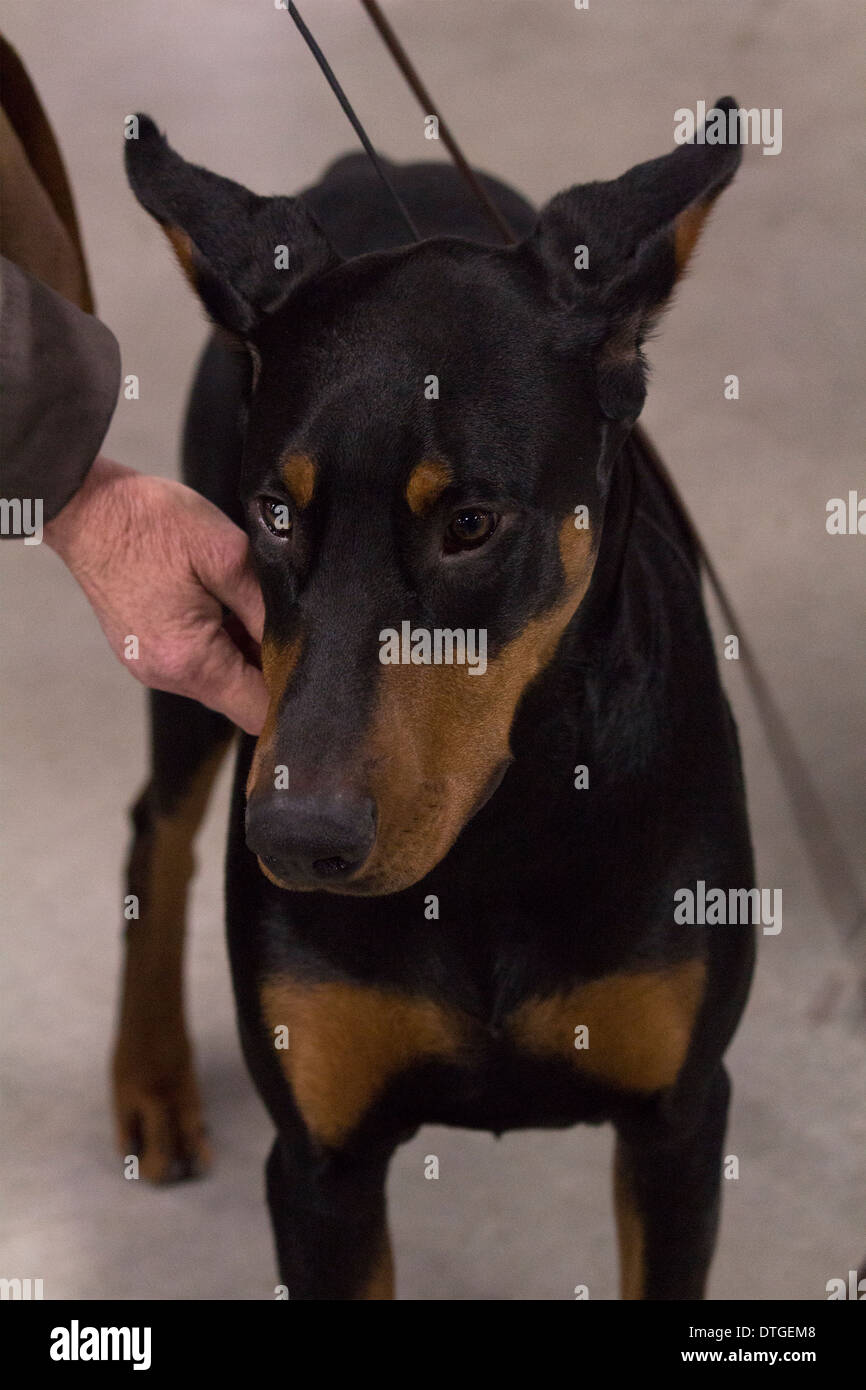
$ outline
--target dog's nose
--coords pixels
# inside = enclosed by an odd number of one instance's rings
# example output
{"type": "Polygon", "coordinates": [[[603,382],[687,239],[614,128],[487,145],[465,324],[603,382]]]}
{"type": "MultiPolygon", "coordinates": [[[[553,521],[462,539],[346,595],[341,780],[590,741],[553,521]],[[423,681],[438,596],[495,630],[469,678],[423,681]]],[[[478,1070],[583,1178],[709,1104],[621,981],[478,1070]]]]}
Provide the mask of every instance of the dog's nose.
{"type": "Polygon", "coordinates": [[[318,795],[293,795],[288,791],[250,799],[246,816],[246,838],[248,846],[277,878],[287,883],[327,886],[328,881],[347,879],[360,868],[373,846],[376,830],[375,805],[371,798],[334,794],[325,797],[318,795]]]}

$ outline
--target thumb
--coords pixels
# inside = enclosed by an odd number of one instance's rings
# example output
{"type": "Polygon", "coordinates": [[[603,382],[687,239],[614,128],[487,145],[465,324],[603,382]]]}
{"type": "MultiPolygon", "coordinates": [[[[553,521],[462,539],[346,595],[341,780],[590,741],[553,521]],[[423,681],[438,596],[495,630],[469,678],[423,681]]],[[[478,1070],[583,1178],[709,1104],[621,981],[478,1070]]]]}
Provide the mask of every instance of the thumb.
{"type": "Polygon", "coordinates": [[[196,687],[189,692],[199,701],[225,715],[248,733],[256,736],[261,732],[268,706],[268,695],[261,671],[246,661],[241,652],[224,630],[218,628],[210,644],[206,671],[202,671],[196,687]]]}
{"type": "Polygon", "coordinates": [[[219,539],[225,542],[217,548],[211,544],[202,554],[195,557],[195,571],[200,581],[209,592],[240,618],[251,637],[260,644],[262,639],[264,623],[264,604],[259,583],[252,566],[247,538],[243,531],[225,518],[219,518],[224,525],[225,535],[219,539]]]}
{"type": "Polygon", "coordinates": [[[247,555],[240,571],[232,574],[228,582],[212,591],[239,618],[254,641],[260,645],[262,640],[265,614],[264,603],[258,580],[247,555]]]}

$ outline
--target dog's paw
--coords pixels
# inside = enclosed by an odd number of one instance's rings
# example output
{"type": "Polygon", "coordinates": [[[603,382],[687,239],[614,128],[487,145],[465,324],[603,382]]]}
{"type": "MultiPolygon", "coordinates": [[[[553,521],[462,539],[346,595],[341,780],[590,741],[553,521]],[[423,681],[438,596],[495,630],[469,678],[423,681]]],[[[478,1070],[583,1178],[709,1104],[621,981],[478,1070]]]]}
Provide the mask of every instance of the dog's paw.
{"type": "Polygon", "coordinates": [[[211,1167],[212,1158],[194,1068],[188,1046],[184,1044],[181,1057],[162,1063],[144,1055],[139,1047],[134,1054],[121,1042],[118,1046],[113,1063],[113,1096],[118,1150],[124,1157],[136,1155],[139,1163],[139,1176],[159,1185],[201,1176],[211,1167]]]}

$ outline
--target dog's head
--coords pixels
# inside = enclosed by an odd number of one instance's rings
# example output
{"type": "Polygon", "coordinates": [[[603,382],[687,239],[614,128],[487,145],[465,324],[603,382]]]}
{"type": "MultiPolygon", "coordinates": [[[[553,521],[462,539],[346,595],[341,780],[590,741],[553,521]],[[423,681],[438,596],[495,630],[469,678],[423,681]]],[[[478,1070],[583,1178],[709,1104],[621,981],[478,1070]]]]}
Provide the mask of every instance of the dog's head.
{"type": "Polygon", "coordinates": [[[127,146],[127,166],[134,193],[161,224],[213,321],[247,347],[254,365],[241,485],[251,545],[267,608],[262,663],[271,701],[248,781],[247,839],[267,876],[284,888],[388,894],[415,884],[443,858],[466,823],[498,786],[510,760],[509,733],[524,692],[549,662],[591,583],[613,461],[645,398],[644,340],[682,273],[712,203],[736,171],[741,151],[732,144],[688,144],[611,182],[577,186],[553,198],[524,242],[504,250],[441,237],[403,248],[342,261],[300,199],[260,197],[179,157],[144,116],[127,146]]]}

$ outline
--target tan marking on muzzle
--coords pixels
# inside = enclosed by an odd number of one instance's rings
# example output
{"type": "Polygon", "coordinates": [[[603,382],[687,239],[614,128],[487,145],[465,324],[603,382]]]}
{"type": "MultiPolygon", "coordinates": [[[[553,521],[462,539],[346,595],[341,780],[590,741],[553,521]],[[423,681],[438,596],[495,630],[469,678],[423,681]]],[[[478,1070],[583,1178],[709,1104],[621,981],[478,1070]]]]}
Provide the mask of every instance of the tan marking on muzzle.
{"type": "Polygon", "coordinates": [[[560,1055],[589,1076],[628,1091],[650,1093],[673,1086],[685,1060],[705,984],[705,965],[701,959],[692,959],[664,969],[610,975],[565,992],[524,1002],[512,1017],[510,1028],[517,1045],[535,1053],[560,1055]],[[588,1048],[575,1047],[575,1029],[583,1024],[588,1030],[588,1048]]]}
{"type": "Polygon", "coordinates": [[[273,1040],[275,1028],[287,1027],[289,1047],[276,1053],[308,1130],[319,1143],[334,1147],[345,1141],[381,1095],[390,1081],[413,1064],[435,1058],[455,1058],[460,1050],[462,1028],[459,1018],[430,1000],[342,981],[306,983],[287,977],[265,979],[260,994],[263,1019],[273,1040]]]}
{"type": "Polygon", "coordinates": [[[362,875],[362,892],[377,894],[399,891],[424,877],[447,853],[499,767],[510,759],[509,739],[516,709],[528,686],[553,658],[563,633],[589,586],[596,552],[591,530],[578,530],[570,514],[560,528],[560,556],[565,578],[561,599],[546,612],[530,620],[522,632],[479,675],[470,675],[467,666],[383,666],[378,704],[364,754],[370,771],[370,792],[377,802],[379,825],[376,845],[362,875]]]}
{"type": "Polygon", "coordinates": [[[278,713],[284,695],[300,656],[302,645],[301,637],[297,636],[285,645],[277,645],[266,633],[261,646],[261,660],[263,676],[269,695],[269,703],[264,724],[256,744],[246,784],[246,794],[249,798],[268,758],[273,758],[273,738],[276,728],[278,713]]]}
{"type": "Polygon", "coordinates": [[[452,481],[452,471],[445,462],[438,460],[423,460],[413,470],[408,480],[405,491],[406,501],[414,514],[421,515],[430,510],[452,481]]]}

